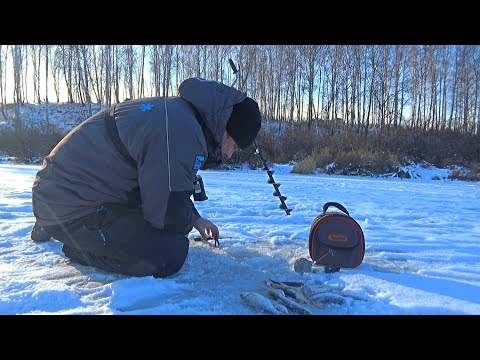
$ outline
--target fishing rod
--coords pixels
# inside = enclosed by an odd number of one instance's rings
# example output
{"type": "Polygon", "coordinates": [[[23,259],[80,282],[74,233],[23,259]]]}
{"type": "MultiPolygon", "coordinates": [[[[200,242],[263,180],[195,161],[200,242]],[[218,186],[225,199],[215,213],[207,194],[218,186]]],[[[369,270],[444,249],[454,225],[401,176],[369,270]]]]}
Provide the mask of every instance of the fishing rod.
{"type": "MultiPolygon", "coordinates": [[[[281,194],[279,188],[281,184],[276,182],[273,177],[274,171],[269,169],[267,162],[260,152],[260,150],[255,141],[253,143],[255,148],[256,148],[255,152],[260,158],[262,162],[263,166],[262,170],[266,171],[268,175],[269,179],[268,178],[267,183],[271,184],[274,188],[273,196],[278,197],[280,202],[279,208],[285,211],[286,215],[290,215],[291,209],[290,210],[284,201],[288,198],[281,194]]],[[[232,59],[229,59],[229,63],[235,77],[235,78],[231,86],[233,87],[237,80],[238,74],[238,70],[234,63],[232,59]]]]}

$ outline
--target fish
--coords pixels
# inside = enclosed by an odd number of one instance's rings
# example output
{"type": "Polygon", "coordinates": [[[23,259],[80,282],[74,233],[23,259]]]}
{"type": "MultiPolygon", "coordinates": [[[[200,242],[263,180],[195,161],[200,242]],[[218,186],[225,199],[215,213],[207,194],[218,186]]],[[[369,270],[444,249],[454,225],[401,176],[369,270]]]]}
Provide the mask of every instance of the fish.
{"type": "MultiPolygon", "coordinates": [[[[279,289],[283,291],[285,295],[291,298],[296,299],[298,298],[298,289],[293,288],[293,287],[281,282],[272,280],[270,280],[266,282],[267,286],[275,289],[279,289]]],[[[304,300],[299,300],[302,301],[304,300]]]]}
{"type": "Polygon", "coordinates": [[[326,287],[323,285],[319,286],[317,286],[311,287],[309,293],[312,294],[308,296],[308,299],[313,301],[315,302],[317,301],[313,298],[317,295],[328,293],[334,294],[345,298],[350,298],[354,300],[363,301],[368,301],[368,299],[367,298],[346,292],[343,288],[336,288],[326,287]]]}
{"type": "Polygon", "coordinates": [[[305,315],[312,315],[311,311],[291,299],[286,297],[284,292],[280,289],[270,288],[268,292],[269,296],[274,300],[285,306],[288,309],[298,314],[305,315]]]}
{"type": "Polygon", "coordinates": [[[306,299],[310,299],[314,294],[312,288],[307,285],[303,284],[300,288],[301,293],[305,296],[306,299]]]}
{"type": "Polygon", "coordinates": [[[287,308],[283,305],[275,301],[271,300],[270,300],[272,304],[278,311],[284,315],[288,315],[290,314],[287,308]]]}
{"type": "Polygon", "coordinates": [[[265,284],[269,287],[282,290],[286,296],[291,298],[297,302],[301,304],[308,304],[308,299],[314,295],[312,289],[308,286],[301,282],[283,281],[277,281],[270,278],[265,284]]]}
{"type": "Polygon", "coordinates": [[[241,292],[240,297],[244,303],[257,313],[261,312],[266,314],[275,315],[280,315],[285,314],[285,309],[288,315],[288,310],[281,307],[276,306],[266,297],[260,294],[253,292],[241,292]]]}
{"type": "Polygon", "coordinates": [[[318,284],[313,286],[309,286],[301,282],[287,281],[282,281],[274,280],[270,278],[263,283],[269,288],[268,296],[273,303],[276,302],[285,306],[290,313],[293,312],[301,314],[308,314],[309,310],[304,305],[317,307],[332,304],[336,304],[341,305],[345,304],[346,298],[350,298],[354,300],[368,301],[368,299],[346,292],[340,287],[330,287],[325,284],[318,284]]]}
{"type": "Polygon", "coordinates": [[[341,305],[345,303],[345,299],[342,295],[334,293],[322,292],[324,293],[319,293],[310,298],[311,301],[317,303],[324,305],[329,304],[336,304],[341,305]]]}

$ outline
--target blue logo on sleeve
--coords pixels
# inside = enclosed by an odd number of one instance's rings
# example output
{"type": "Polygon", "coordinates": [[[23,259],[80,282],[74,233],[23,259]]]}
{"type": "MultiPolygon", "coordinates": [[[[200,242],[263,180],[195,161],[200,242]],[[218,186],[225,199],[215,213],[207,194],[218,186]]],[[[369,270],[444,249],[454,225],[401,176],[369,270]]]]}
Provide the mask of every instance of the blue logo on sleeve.
{"type": "Polygon", "coordinates": [[[140,110],[143,112],[151,110],[153,108],[153,104],[151,103],[146,103],[148,104],[143,104],[140,106],[140,110]]]}
{"type": "Polygon", "coordinates": [[[195,159],[195,161],[193,167],[194,170],[199,170],[204,162],[205,161],[205,157],[202,155],[197,155],[195,159]]]}

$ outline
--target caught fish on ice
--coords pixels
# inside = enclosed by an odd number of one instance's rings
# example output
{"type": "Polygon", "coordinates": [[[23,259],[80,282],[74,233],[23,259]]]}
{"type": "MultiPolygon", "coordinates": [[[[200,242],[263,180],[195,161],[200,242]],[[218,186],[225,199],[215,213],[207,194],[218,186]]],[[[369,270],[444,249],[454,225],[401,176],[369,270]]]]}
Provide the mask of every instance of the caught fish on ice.
{"type": "Polygon", "coordinates": [[[282,305],[271,301],[266,297],[257,293],[251,292],[241,292],[240,296],[244,303],[257,313],[262,312],[266,314],[275,315],[288,315],[288,310],[282,305]]]}

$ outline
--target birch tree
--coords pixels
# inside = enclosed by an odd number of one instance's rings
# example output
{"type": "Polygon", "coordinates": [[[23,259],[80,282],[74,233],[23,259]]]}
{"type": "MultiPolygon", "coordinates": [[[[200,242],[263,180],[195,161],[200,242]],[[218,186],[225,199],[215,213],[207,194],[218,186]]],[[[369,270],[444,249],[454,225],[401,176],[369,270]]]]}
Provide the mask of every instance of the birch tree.
{"type": "Polygon", "coordinates": [[[8,118],[5,107],[6,103],[6,71],[7,63],[8,49],[8,45],[4,46],[5,45],[0,45],[0,107],[1,113],[5,121],[9,119],[8,118]]]}

